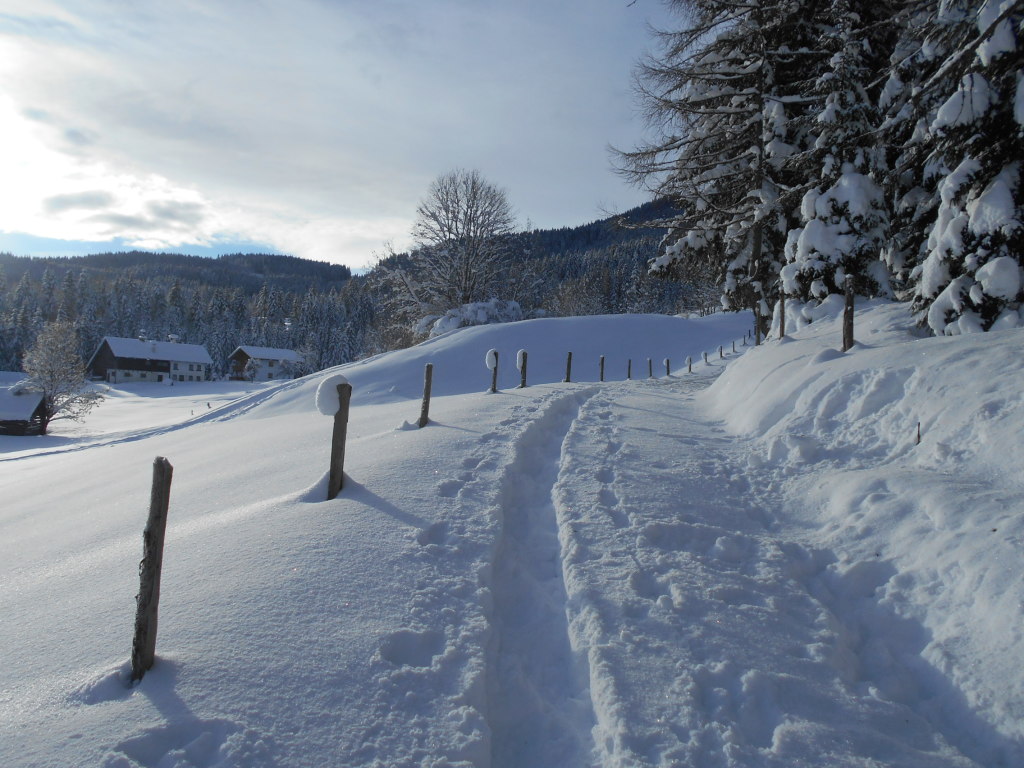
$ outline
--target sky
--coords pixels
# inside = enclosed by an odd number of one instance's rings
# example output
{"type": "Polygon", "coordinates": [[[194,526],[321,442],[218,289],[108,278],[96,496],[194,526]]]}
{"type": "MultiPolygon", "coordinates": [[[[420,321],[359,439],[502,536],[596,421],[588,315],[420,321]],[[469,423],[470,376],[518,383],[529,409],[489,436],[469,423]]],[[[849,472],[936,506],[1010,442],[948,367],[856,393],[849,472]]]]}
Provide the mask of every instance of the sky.
{"type": "Polygon", "coordinates": [[[431,0],[174,0],[0,0],[0,250],[22,255],[65,255],[140,248],[211,255],[241,251],[270,251],[365,268],[391,244],[406,248],[416,208],[434,177],[457,168],[474,168],[507,193],[522,227],[576,226],[644,202],[648,196],[615,175],[609,145],[628,149],[644,140],[645,126],[632,89],[632,68],[655,45],[649,25],[667,26],[669,17],[660,0],[431,0]]]}

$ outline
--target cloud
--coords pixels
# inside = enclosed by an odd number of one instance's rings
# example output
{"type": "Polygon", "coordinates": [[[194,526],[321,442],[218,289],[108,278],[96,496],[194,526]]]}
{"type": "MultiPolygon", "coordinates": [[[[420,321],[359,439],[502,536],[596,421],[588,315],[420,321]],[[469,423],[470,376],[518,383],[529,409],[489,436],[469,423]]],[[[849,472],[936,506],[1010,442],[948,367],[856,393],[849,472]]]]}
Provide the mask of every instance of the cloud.
{"type": "Polygon", "coordinates": [[[200,225],[205,217],[204,206],[198,202],[174,200],[161,200],[159,201],[150,201],[147,205],[147,209],[155,220],[165,225],[178,225],[196,227],[200,225]]]}
{"type": "Polygon", "coordinates": [[[0,66],[21,144],[8,148],[21,197],[34,196],[32,206],[0,191],[0,227],[69,238],[158,236],[203,243],[230,236],[270,243],[278,250],[364,266],[385,240],[406,238],[418,202],[435,176],[457,167],[478,168],[490,181],[508,189],[514,207],[537,226],[567,226],[597,218],[599,202],[625,208],[643,199],[609,172],[606,145],[627,144],[636,124],[628,95],[631,63],[643,52],[645,11],[616,0],[520,0],[512,5],[445,0],[428,4],[406,0],[360,3],[344,0],[246,4],[245,14],[230,0],[126,5],[118,0],[14,0],[0,23],[0,42],[14,52],[0,66]],[[92,208],[96,216],[82,218],[78,195],[106,191],[115,201],[92,208]]]}
{"type": "Polygon", "coordinates": [[[50,214],[56,214],[75,209],[93,209],[110,207],[114,202],[114,197],[109,191],[101,190],[91,190],[82,192],[57,195],[45,199],[42,206],[44,211],[50,214]]]}

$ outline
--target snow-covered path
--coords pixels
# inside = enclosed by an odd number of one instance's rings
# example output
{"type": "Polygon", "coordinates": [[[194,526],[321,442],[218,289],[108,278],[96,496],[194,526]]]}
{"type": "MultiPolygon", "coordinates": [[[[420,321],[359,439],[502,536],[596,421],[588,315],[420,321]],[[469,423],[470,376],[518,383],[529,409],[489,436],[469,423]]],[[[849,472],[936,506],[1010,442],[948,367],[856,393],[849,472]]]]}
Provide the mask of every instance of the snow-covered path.
{"type": "Polygon", "coordinates": [[[588,653],[591,693],[597,720],[596,747],[603,766],[878,765],[924,766],[989,765],[990,754],[971,754],[975,722],[952,687],[914,655],[923,647],[924,630],[872,603],[875,590],[897,574],[890,562],[868,562],[837,577],[828,567],[837,559],[831,552],[811,549],[799,541],[799,528],[787,529],[785,498],[770,491],[778,477],[748,460],[751,446],[702,416],[686,383],[650,383],[606,388],[585,403],[567,438],[555,497],[563,547],[573,646],[588,653]],[[866,615],[877,620],[863,627],[866,615]]]}

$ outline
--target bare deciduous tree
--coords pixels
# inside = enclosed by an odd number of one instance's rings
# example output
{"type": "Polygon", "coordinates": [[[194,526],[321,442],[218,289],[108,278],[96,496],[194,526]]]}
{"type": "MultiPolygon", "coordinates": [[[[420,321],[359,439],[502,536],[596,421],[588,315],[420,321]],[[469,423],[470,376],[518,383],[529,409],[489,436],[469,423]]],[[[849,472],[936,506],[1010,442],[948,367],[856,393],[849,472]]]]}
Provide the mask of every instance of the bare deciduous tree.
{"type": "Polygon", "coordinates": [[[103,397],[100,392],[87,390],[85,366],[77,350],[78,345],[74,327],[68,322],[54,322],[46,325],[38,335],[34,344],[26,352],[23,361],[23,369],[27,375],[30,388],[41,393],[43,398],[42,434],[45,434],[51,420],[63,418],[81,420],[103,397]]]}
{"type": "Polygon", "coordinates": [[[482,301],[496,297],[507,265],[505,237],[514,230],[514,215],[505,191],[487,182],[478,171],[460,169],[442,175],[433,181],[426,197],[417,208],[417,217],[411,232],[418,246],[411,254],[411,268],[404,281],[406,288],[427,314],[439,313],[476,301],[482,301]]]}

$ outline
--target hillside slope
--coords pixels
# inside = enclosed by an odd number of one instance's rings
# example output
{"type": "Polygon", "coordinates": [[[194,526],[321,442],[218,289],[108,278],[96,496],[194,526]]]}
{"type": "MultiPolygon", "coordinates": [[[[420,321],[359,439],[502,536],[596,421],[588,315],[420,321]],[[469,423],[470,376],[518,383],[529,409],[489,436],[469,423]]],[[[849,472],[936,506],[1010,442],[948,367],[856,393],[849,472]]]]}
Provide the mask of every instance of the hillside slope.
{"type": "MultiPolygon", "coordinates": [[[[355,384],[344,491],[324,502],[330,423],[312,402],[320,377],[260,387],[233,399],[188,393],[189,415],[170,423],[170,399],[153,397],[154,425],[125,428],[124,410],[97,411],[93,425],[43,438],[33,447],[0,437],[0,648],[0,763],[13,766],[548,766],[785,765],[1014,766],[1024,761],[1024,696],[1014,682],[1023,659],[1021,487],[1013,468],[1024,416],[1019,387],[1021,336],[1015,332],[947,340],[913,338],[899,305],[874,305],[859,314],[859,346],[841,356],[836,321],[826,318],[785,342],[744,348],[745,316],[690,320],[640,316],[581,318],[465,329],[412,349],[337,368],[355,384]],[[133,689],[124,683],[150,465],[156,454],[175,464],[156,667],[133,689]],[[436,395],[427,429],[413,429],[425,361],[436,364],[436,395]],[[658,378],[623,381],[622,362],[651,356],[658,378]],[[520,347],[530,351],[531,386],[522,390],[508,365],[520,347]],[[484,353],[499,349],[502,392],[488,395],[484,353]],[[608,355],[609,382],[595,381],[598,354],[608,355]],[[566,351],[574,351],[574,382],[563,384],[566,351]],[[692,375],[680,363],[686,354],[697,360],[692,375]],[[671,356],[671,378],[657,365],[671,356]]],[[[145,420],[146,402],[136,395],[103,407],[131,404],[145,420]]]]}

